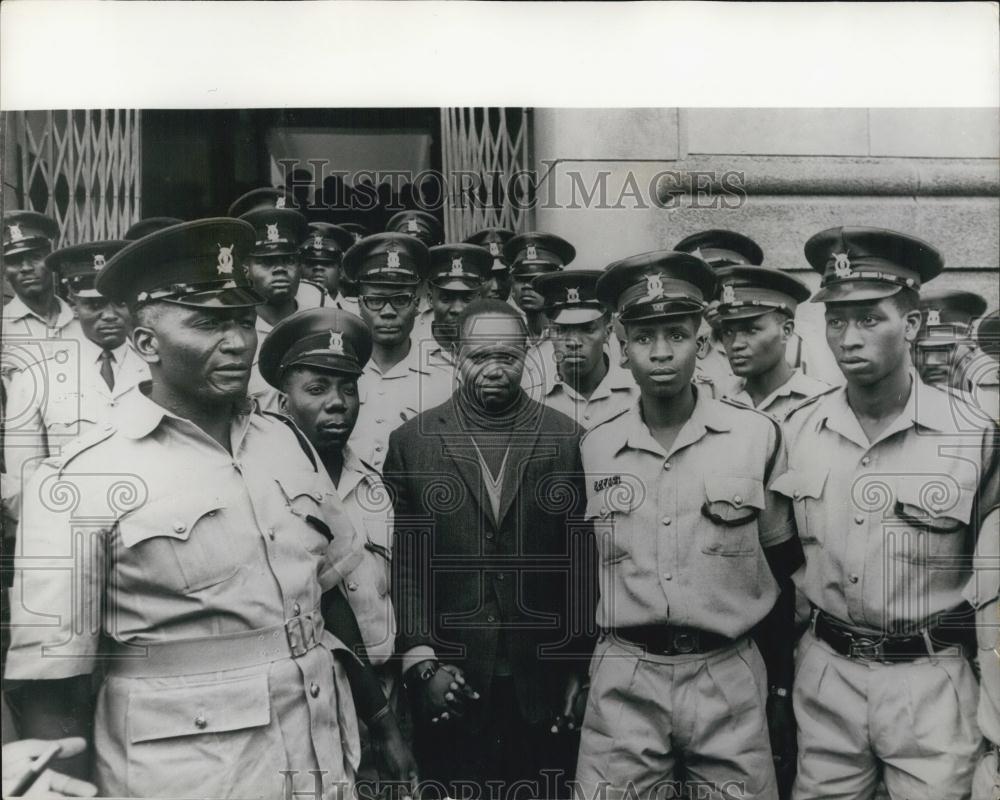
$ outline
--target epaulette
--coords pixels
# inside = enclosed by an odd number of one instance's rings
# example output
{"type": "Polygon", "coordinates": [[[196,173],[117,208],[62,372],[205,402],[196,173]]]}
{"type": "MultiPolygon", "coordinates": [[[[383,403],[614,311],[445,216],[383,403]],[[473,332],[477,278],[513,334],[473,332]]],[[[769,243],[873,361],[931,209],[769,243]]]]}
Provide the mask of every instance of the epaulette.
{"type": "Polygon", "coordinates": [[[580,439],[581,443],[592,433],[600,428],[617,419],[631,410],[632,406],[627,407],[622,409],[597,423],[592,427],[584,432],[580,439]]]}
{"type": "Polygon", "coordinates": [[[318,465],[311,445],[308,439],[291,418],[278,412],[260,410],[262,415],[276,419],[282,423],[291,430],[303,451],[309,459],[313,467],[314,472],[318,472],[318,465]]]}
{"type": "Polygon", "coordinates": [[[79,455],[113,436],[117,429],[112,423],[106,423],[85,433],[68,443],[62,450],[59,456],[51,460],[60,474],[68,467],[69,463],[79,455]]]}
{"type": "Polygon", "coordinates": [[[785,415],[785,421],[788,421],[790,417],[801,409],[809,406],[829,394],[841,388],[840,386],[828,386],[828,387],[822,391],[814,395],[805,398],[797,404],[793,406],[785,415]]]}

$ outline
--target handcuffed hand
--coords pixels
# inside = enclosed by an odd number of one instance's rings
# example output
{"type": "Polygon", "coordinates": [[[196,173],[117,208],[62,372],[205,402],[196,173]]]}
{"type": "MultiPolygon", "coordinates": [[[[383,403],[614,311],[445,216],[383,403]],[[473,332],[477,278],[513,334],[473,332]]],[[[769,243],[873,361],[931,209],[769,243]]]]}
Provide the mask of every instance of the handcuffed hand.
{"type": "Polygon", "coordinates": [[[417,688],[417,713],[435,724],[464,716],[467,702],[478,700],[480,696],[465,680],[463,671],[454,665],[441,664],[434,675],[417,688]]]}
{"type": "Polygon", "coordinates": [[[581,727],[586,706],[589,686],[585,685],[583,681],[579,675],[573,674],[568,678],[563,700],[562,711],[554,718],[549,731],[554,734],[577,730],[581,727]]]}

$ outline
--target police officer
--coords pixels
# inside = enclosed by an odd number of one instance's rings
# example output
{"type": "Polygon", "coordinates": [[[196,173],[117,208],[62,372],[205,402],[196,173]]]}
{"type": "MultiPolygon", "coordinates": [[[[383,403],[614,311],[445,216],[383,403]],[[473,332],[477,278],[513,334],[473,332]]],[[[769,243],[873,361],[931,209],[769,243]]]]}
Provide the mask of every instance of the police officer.
{"type": "Polygon", "coordinates": [[[310,445],[289,421],[257,411],[246,393],[256,342],[253,307],[261,301],[245,277],[243,260],[255,246],[254,228],[239,219],[197,220],[149,235],[120,251],[99,274],[96,289],[115,303],[128,303],[136,324],[131,341],[153,376],[147,393],[132,391],[113,413],[112,420],[41,466],[27,488],[18,538],[11,647],[5,673],[24,736],[46,738],[85,733],[90,720],[85,708],[91,672],[104,671],[93,724],[95,780],[102,796],[277,796],[301,791],[327,798],[341,796],[357,762],[356,716],[344,674],[356,661],[350,650],[362,642],[324,630],[322,613],[353,615],[338,585],[354,558],[354,530],[310,445]]]}
{"type": "Polygon", "coordinates": [[[546,370],[543,402],[575,420],[582,428],[587,429],[633,405],[638,395],[638,389],[630,372],[621,365],[617,338],[611,339],[612,316],[609,309],[596,296],[596,285],[602,270],[569,269],[537,276],[533,283],[533,289],[544,298],[544,305],[549,321],[549,334],[553,349],[555,369],[546,370]]]}
{"type": "Polygon", "coordinates": [[[504,258],[503,249],[507,242],[516,235],[514,231],[504,228],[493,227],[481,229],[466,239],[466,243],[477,245],[488,249],[493,259],[489,283],[486,289],[486,296],[505,301],[510,297],[511,287],[511,281],[509,267],[504,258]]]}
{"type": "Polygon", "coordinates": [[[412,335],[414,345],[421,348],[429,365],[451,372],[455,364],[454,344],[457,334],[457,322],[464,308],[472,301],[482,296],[488,283],[493,260],[486,249],[465,243],[433,246],[429,252],[430,263],[427,281],[429,287],[430,307],[428,312],[419,316],[412,335]]]}
{"type": "Polygon", "coordinates": [[[800,368],[793,368],[786,359],[787,343],[794,333],[797,306],[809,298],[811,292],[800,280],[778,270],[749,266],[729,266],[717,271],[718,284],[714,307],[715,328],[724,347],[732,370],[737,379],[726,394],[729,398],[768,413],[780,419],[792,408],[805,399],[825,391],[830,385],[804,374],[800,368]]]}
{"type": "Polygon", "coordinates": [[[504,257],[509,265],[512,282],[511,299],[524,318],[529,328],[530,343],[537,344],[544,336],[547,325],[547,319],[544,312],[544,300],[532,287],[532,282],[537,276],[562,269],[572,262],[576,254],[575,248],[568,242],[560,237],[542,232],[530,232],[516,235],[503,246],[504,257]]]}
{"type": "MultiPolygon", "coordinates": [[[[317,286],[302,283],[302,264],[300,256],[300,244],[305,238],[308,224],[305,217],[293,208],[295,199],[282,189],[260,188],[244,194],[230,206],[229,215],[245,220],[255,228],[255,244],[245,263],[252,284],[264,301],[257,307],[256,326],[259,346],[276,323],[300,309],[322,306],[324,292],[317,286]]],[[[261,377],[256,358],[249,390],[265,410],[278,411],[280,400],[279,393],[261,377]]]]}
{"type": "Polygon", "coordinates": [[[325,295],[323,305],[329,305],[334,308],[359,313],[356,298],[345,297],[341,292],[341,269],[344,252],[356,241],[352,233],[339,226],[321,222],[313,222],[308,225],[307,235],[301,246],[301,257],[305,272],[304,279],[321,288],[325,295]]]}
{"type": "Polygon", "coordinates": [[[794,798],[871,798],[881,774],[891,798],[968,798],[980,735],[976,725],[976,680],[966,656],[972,640],[972,612],[961,595],[971,576],[970,560],[976,538],[1000,536],[996,528],[980,530],[978,515],[997,504],[997,427],[960,400],[925,384],[913,369],[909,351],[920,327],[919,289],[943,270],[942,257],[931,245],[905,233],[865,227],[841,227],[816,233],[805,245],[806,258],[823,279],[812,301],[824,303],[828,344],[848,382],[804,403],[787,415],[788,470],[771,487],[792,500],[806,562],[794,579],[813,606],[812,623],[798,647],[794,699],[799,732],[799,757],[794,798]]]}
{"type": "Polygon", "coordinates": [[[373,350],[358,382],[361,406],[357,425],[351,438],[351,447],[358,456],[377,469],[382,469],[390,432],[421,411],[443,402],[451,393],[451,371],[430,366],[423,360],[420,347],[414,345],[411,335],[417,312],[417,293],[427,273],[429,258],[428,250],[418,237],[398,233],[383,233],[366,237],[351,247],[345,255],[343,267],[347,276],[359,284],[359,305],[362,318],[372,330],[373,350]]]}
{"type": "Polygon", "coordinates": [[[127,230],[125,234],[124,239],[128,241],[135,241],[149,234],[183,222],[184,221],[176,217],[162,216],[145,218],[133,223],[127,230]]]}
{"type": "MultiPolygon", "coordinates": [[[[412,758],[396,723],[398,665],[390,663],[396,631],[393,607],[389,592],[392,534],[392,505],[377,469],[360,458],[347,444],[360,410],[357,381],[372,352],[371,335],[366,325],[355,314],[332,308],[303,310],[280,322],[267,337],[261,349],[261,374],[281,392],[287,413],[313,445],[361,539],[360,561],[345,577],[346,593],[358,622],[370,663],[375,667],[385,695],[391,699],[376,724],[389,730],[390,757],[403,762],[406,769],[413,769],[412,758]]],[[[380,773],[370,748],[364,747],[359,777],[380,773]]],[[[401,771],[399,764],[382,773],[382,778],[392,778],[401,771]]]]}
{"type": "Polygon", "coordinates": [[[931,289],[921,293],[920,307],[923,317],[914,352],[917,368],[924,383],[959,392],[986,411],[995,419],[1000,416],[1000,392],[997,364],[977,347],[972,336],[973,324],[987,309],[986,299],[972,292],[950,289],[931,289]]]}
{"type": "Polygon", "coordinates": [[[597,283],[597,297],[618,309],[626,333],[625,352],[641,394],[634,406],[587,432],[580,444],[588,486],[586,516],[595,525],[601,581],[597,621],[603,631],[592,660],[590,696],[583,726],[577,777],[583,796],[590,798],[603,783],[609,785],[609,797],[693,796],[775,798],[777,794],[768,721],[775,741],[774,755],[787,761],[794,746],[794,725],[790,717],[792,594],[789,579],[797,553],[788,501],[768,489],[771,477],[784,471],[784,450],[777,423],[760,412],[713,398],[693,381],[702,311],[714,288],[715,277],[709,265],[689,254],[661,251],[631,257],[611,265],[597,283]],[[677,767],[684,762],[683,786],[677,767]],[[756,629],[759,646],[749,637],[756,629]]]}
{"type": "Polygon", "coordinates": [[[55,339],[82,340],[83,334],[70,306],[56,295],[54,277],[45,262],[59,234],[58,224],[50,218],[33,211],[13,210],[4,215],[2,225],[2,240],[4,275],[14,292],[14,297],[2,309],[2,361],[0,372],[6,384],[12,371],[44,359],[53,352],[50,342],[55,339]]]}
{"type": "Polygon", "coordinates": [[[388,221],[385,228],[385,232],[406,234],[417,238],[428,248],[441,244],[444,240],[444,231],[438,219],[428,212],[416,210],[404,210],[392,216],[388,221]]]}
{"type": "Polygon", "coordinates": [[[104,241],[78,245],[58,250],[46,258],[46,267],[58,276],[76,312],[84,336],[78,348],[57,350],[46,360],[15,373],[12,378],[8,407],[17,414],[11,418],[4,444],[4,457],[8,472],[4,503],[12,517],[18,517],[19,491],[46,457],[58,455],[63,445],[106,421],[111,411],[140,383],[149,379],[149,367],[126,343],[132,322],[125,304],[113,302],[97,293],[95,281],[100,269],[128,243],[124,241],[104,241]]]}

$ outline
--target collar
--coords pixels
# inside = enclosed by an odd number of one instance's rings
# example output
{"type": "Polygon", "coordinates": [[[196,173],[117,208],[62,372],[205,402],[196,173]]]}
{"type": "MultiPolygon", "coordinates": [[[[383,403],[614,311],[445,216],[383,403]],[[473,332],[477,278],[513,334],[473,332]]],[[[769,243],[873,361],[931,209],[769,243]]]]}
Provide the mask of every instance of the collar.
{"type": "Polygon", "coordinates": [[[378,471],[359,456],[348,443],[344,451],[344,457],[340,481],[337,487],[338,494],[342,500],[346,499],[363,481],[376,479],[380,476],[378,471]]]}
{"type": "Polygon", "coordinates": [[[387,372],[383,373],[375,362],[374,358],[370,358],[363,369],[362,375],[372,374],[384,379],[401,377],[409,373],[430,374],[421,362],[421,349],[411,337],[409,351],[401,361],[391,367],[387,372]]]}
{"type": "Polygon", "coordinates": [[[666,453],[661,446],[653,437],[642,416],[640,395],[620,425],[621,439],[615,451],[619,451],[625,447],[649,451],[660,457],[666,457],[700,440],[708,432],[727,432],[732,430],[727,407],[712,400],[708,392],[700,390],[692,384],[695,395],[695,404],[690,416],[680,429],[670,452],[666,453]]]}
{"type": "MultiPolygon", "coordinates": [[[[828,385],[823,382],[805,375],[800,369],[796,368],[788,380],[763,399],[757,409],[765,411],[776,399],[796,394],[805,397],[809,397],[823,390],[828,385]]],[[[730,398],[754,407],[752,399],[746,389],[746,379],[742,378],[737,380],[730,398]]]]}
{"type": "MultiPolygon", "coordinates": [[[[615,391],[629,391],[636,385],[630,371],[622,367],[613,357],[606,344],[604,354],[608,362],[608,371],[589,399],[596,400],[608,397],[615,391]]],[[[560,379],[557,368],[546,372],[546,396],[554,394],[559,388],[574,398],[580,397],[574,389],[560,379]]]]}
{"type": "MultiPolygon", "coordinates": [[[[3,318],[13,321],[19,321],[28,317],[33,318],[48,327],[48,323],[28,307],[21,298],[16,295],[3,308],[3,318]]],[[[68,325],[75,317],[72,309],[61,297],[55,296],[59,310],[54,328],[61,329],[68,325]]]]}
{"type": "MultiPolygon", "coordinates": [[[[145,381],[139,385],[139,390],[126,393],[121,402],[117,419],[117,430],[127,437],[137,440],[144,438],[154,432],[168,418],[179,424],[191,426],[191,421],[174,414],[153,401],[148,395],[151,382],[145,381]]],[[[247,397],[233,418],[233,424],[238,425],[241,431],[246,427],[251,413],[258,410],[256,399],[247,397]]],[[[235,444],[238,440],[235,436],[233,440],[235,450],[235,444]]]]}
{"type": "MultiPolygon", "coordinates": [[[[85,336],[80,338],[83,359],[80,360],[84,363],[99,364],[103,349],[89,338],[85,336]]],[[[114,357],[113,367],[116,371],[127,356],[130,348],[127,338],[120,346],[111,350],[114,357]]]]}

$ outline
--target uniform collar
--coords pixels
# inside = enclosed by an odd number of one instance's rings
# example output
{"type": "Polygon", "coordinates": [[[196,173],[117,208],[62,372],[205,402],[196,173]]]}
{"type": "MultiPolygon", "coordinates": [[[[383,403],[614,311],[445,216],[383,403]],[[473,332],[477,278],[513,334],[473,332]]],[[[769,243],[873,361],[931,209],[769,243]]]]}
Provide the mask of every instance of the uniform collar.
{"type": "Polygon", "coordinates": [[[649,451],[661,457],[666,457],[700,440],[709,432],[727,432],[732,430],[731,422],[727,417],[725,406],[712,400],[708,393],[694,386],[695,404],[691,415],[681,428],[669,454],[664,451],[662,447],[653,437],[642,416],[640,395],[630,410],[625,424],[621,426],[623,440],[617,449],[618,452],[624,447],[649,451]]]}
{"type": "MultiPolygon", "coordinates": [[[[99,363],[103,348],[84,335],[80,340],[83,358],[82,359],[83,363],[94,364],[99,363]]],[[[127,356],[130,348],[127,338],[122,344],[110,351],[114,357],[113,367],[116,371],[127,356]]]]}
{"type": "Polygon", "coordinates": [[[848,401],[847,385],[840,386],[823,401],[822,411],[817,422],[817,427],[824,426],[862,447],[867,448],[895,434],[916,426],[939,432],[947,431],[940,421],[950,419],[953,411],[947,394],[925,384],[915,371],[911,371],[911,388],[906,404],[896,419],[873,442],[869,441],[848,401]]]}
{"type": "MultiPolygon", "coordinates": [[[[795,394],[808,397],[821,391],[827,385],[806,375],[799,369],[795,369],[788,381],[781,385],[765,398],[757,408],[765,411],[777,399],[795,394]]],[[[753,407],[752,399],[746,389],[746,379],[740,378],[737,383],[732,394],[733,399],[753,407]]]]}
{"type": "MultiPolygon", "coordinates": [[[[33,318],[44,325],[48,326],[47,322],[28,307],[21,298],[15,295],[3,309],[3,316],[7,319],[13,321],[19,321],[28,317],[33,318]]],[[[62,329],[75,318],[72,308],[64,301],[56,295],[55,299],[59,309],[55,325],[55,329],[62,329]]]]}
{"type": "MultiPolygon", "coordinates": [[[[608,362],[608,371],[589,399],[594,400],[602,399],[610,396],[613,392],[623,390],[627,391],[632,389],[635,385],[631,372],[624,368],[613,359],[606,346],[604,352],[608,362]]],[[[578,397],[577,392],[558,377],[558,369],[547,370],[546,377],[546,396],[550,396],[560,390],[574,397],[578,397]]]]}
{"type": "MultiPolygon", "coordinates": [[[[191,422],[172,413],[150,399],[147,393],[150,386],[150,382],[143,382],[137,391],[128,392],[120,404],[116,428],[127,437],[138,440],[144,438],[152,433],[167,419],[175,420],[178,424],[192,426],[191,422]]],[[[247,397],[233,418],[233,425],[239,425],[241,432],[245,427],[251,413],[259,410],[256,399],[247,397]]],[[[234,451],[237,438],[233,437],[234,451]]]]}
{"type": "Polygon", "coordinates": [[[379,475],[377,470],[358,455],[348,443],[345,448],[341,475],[337,490],[341,500],[346,499],[362,481],[377,479],[379,475]]]}
{"type": "Polygon", "coordinates": [[[383,378],[395,378],[400,377],[410,372],[430,374],[421,362],[421,349],[411,337],[409,352],[401,361],[391,367],[387,372],[383,373],[371,357],[363,369],[363,374],[373,374],[383,378]]]}

